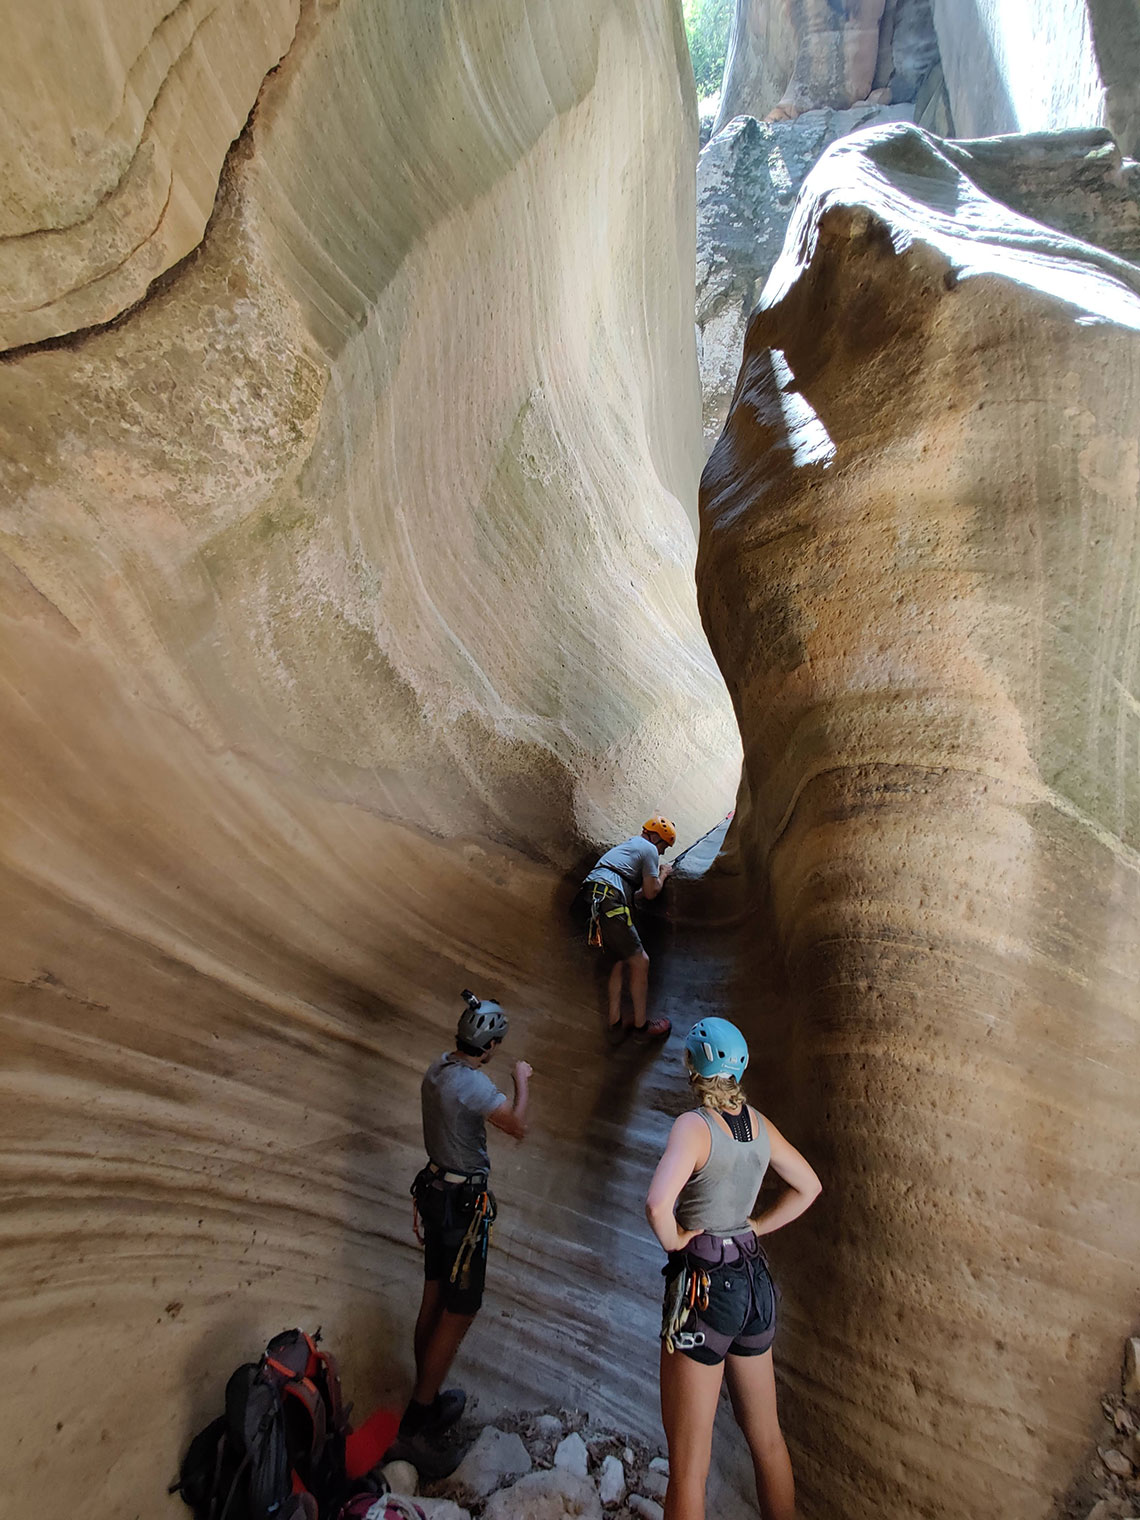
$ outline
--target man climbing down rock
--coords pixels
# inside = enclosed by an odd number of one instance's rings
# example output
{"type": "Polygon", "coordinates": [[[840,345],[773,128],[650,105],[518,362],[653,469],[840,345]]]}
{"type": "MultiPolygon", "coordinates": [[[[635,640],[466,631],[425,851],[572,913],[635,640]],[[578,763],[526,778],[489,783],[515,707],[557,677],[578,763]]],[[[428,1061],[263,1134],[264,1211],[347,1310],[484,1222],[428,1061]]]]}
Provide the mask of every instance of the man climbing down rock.
{"type": "Polygon", "coordinates": [[[414,1335],[416,1383],[391,1454],[412,1462],[426,1477],[441,1476],[453,1469],[455,1460],[432,1445],[461,1416],[467,1397],[461,1389],[441,1390],[444,1378],[482,1302],[490,1229],[497,1209],[490,1187],[485,1121],[521,1141],[525,1137],[531,1066],[521,1059],[513,1065],[514,1100],[511,1104],[482,1068],[491,1060],[507,1032],[508,1021],[498,1002],[479,999],[465,989],[466,1008],[458,1022],[455,1049],[439,1057],[426,1072],[421,1085],[422,1125],[428,1163],[417,1176],[411,1189],[423,1228],[425,1285],[414,1335]]]}
{"type": "Polygon", "coordinates": [[[620,1013],[624,982],[627,973],[633,1010],[632,1034],[640,1041],[667,1037],[672,1028],[669,1018],[647,1019],[647,1004],[649,960],[633,921],[632,911],[638,894],[647,901],[657,897],[673,868],[659,857],[676,842],[675,825],[659,814],[646,821],[640,836],[633,836],[603,854],[584,883],[590,895],[589,941],[615,958],[608,982],[608,1039],[612,1045],[620,1044],[627,1032],[620,1013]]]}

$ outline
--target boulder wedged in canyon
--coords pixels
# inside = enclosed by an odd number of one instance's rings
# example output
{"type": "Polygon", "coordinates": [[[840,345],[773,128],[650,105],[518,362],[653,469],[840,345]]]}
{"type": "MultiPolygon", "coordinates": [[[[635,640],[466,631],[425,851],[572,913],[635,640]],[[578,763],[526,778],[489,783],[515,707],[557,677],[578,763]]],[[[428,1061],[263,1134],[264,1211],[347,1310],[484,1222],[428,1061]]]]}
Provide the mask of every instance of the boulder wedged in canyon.
{"type": "Polygon", "coordinates": [[[694,98],[680,17],[662,0],[615,0],[589,9],[522,0],[446,8],[347,1],[309,7],[226,166],[203,242],[114,323],[9,355],[0,369],[0,702],[4,1248],[0,1303],[15,1366],[0,1403],[9,1442],[4,1501],[16,1511],[154,1515],[187,1437],[214,1411],[226,1373],[284,1323],[323,1324],[361,1412],[385,1391],[404,1396],[419,1273],[406,1188],[420,1161],[418,1078],[452,1033],[461,986],[500,995],[514,1016],[510,1052],[536,1066],[535,1127],[525,1149],[496,1148],[501,1215],[492,1295],[465,1352],[464,1381],[518,1404],[572,1393],[648,1432],[657,1422],[651,1388],[657,1254],[644,1229],[640,1198],[664,1127],[653,1061],[604,1064],[592,964],[568,934],[560,878],[592,842],[620,838],[660,807],[688,841],[727,811],[739,772],[739,744],[727,696],[697,620],[691,519],[701,455],[692,313],[694,98]]]}
{"type": "Polygon", "coordinates": [[[1070,1477],[1135,1312],[1139,1235],[1136,1017],[1140,990],[1140,530],[1140,274],[1115,258],[1023,218],[981,192],[925,133],[901,125],[862,132],[831,147],[806,182],[784,250],[750,324],[735,405],[704,473],[698,580],[703,617],[739,713],[745,774],[728,853],[752,919],[736,999],[758,1049],[753,1094],[802,1146],[825,1180],[824,1199],[772,1247],[784,1290],[785,1409],[807,1515],[1042,1518],[1070,1477]]]}

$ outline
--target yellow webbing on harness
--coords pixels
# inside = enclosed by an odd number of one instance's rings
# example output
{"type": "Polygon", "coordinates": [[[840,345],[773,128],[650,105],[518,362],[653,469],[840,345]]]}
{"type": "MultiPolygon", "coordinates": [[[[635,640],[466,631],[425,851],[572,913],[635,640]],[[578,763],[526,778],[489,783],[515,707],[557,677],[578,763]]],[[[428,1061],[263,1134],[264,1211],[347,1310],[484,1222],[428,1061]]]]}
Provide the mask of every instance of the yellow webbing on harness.
{"type": "Polygon", "coordinates": [[[618,895],[613,889],[597,881],[593,887],[587,942],[590,947],[603,948],[600,920],[603,916],[608,919],[621,918],[632,929],[632,917],[628,905],[623,902],[612,908],[603,909],[602,905],[610,898],[618,895]]]}

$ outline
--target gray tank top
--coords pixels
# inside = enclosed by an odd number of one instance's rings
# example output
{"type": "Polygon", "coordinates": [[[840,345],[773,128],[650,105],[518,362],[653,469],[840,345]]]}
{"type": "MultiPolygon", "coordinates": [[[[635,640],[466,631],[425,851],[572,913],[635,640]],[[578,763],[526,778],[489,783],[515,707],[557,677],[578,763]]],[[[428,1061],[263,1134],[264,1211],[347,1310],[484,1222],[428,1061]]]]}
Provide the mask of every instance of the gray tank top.
{"type": "Polygon", "coordinates": [[[757,1130],[753,1141],[738,1141],[725,1131],[707,1109],[698,1109],[710,1130],[711,1148],[708,1160],[689,1180],[681,1190],[675,1206],[675,1216],[682,1230],[701,1229],[710,1234],[728,1237],[744,1233],[770,1160],[770,1143],[766,1126],[756,1111],[752,1110],[757,1130]]]}

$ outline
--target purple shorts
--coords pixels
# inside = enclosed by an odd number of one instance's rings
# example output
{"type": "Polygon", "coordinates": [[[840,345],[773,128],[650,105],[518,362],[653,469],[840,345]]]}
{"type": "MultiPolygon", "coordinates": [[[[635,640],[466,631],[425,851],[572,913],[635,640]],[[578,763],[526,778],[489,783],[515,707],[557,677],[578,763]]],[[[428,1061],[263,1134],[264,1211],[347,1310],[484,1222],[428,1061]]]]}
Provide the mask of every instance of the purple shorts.
{"type": "Polygon", "coordinates": [[[730,1238],[703,1234],[692,1239],[685,1251],[671,1256],[670,1264],[702,1275],[699,1285],[707,1284],[707,1305],[700,1294],[684,1324],[684,1337],[676,1348],[695,1361],[707,1365],[721,1364],[727,1355],[752,1356],[765,1354],[773,1344],[776,1328],[776,1289],[768,1270],[766,1258],[753,1231],[730,1238]]]}

